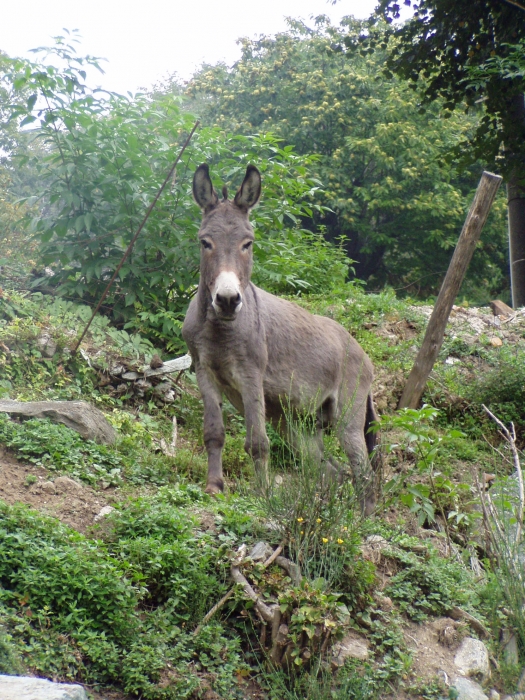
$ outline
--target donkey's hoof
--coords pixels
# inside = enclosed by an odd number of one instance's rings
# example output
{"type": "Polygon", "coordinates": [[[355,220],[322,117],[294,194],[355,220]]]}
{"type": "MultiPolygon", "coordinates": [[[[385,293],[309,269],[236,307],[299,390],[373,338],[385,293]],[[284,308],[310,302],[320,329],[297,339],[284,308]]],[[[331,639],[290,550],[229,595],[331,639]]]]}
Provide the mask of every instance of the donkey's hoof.
{"type": "Polygon", "coordinates": [[[205,489],[205,493],[209,494],[210,495],[217,495],[222,493],[224,489],[224,485],[212,484],[208,484],[205,489]]]}

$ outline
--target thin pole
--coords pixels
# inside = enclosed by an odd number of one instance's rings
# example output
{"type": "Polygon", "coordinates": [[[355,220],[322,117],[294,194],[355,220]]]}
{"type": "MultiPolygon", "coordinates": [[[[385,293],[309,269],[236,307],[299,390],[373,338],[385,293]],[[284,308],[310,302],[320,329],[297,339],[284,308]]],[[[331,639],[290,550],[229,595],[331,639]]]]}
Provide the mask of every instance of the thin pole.
{"type": "Polygon", "coordinates": [[[465,222],[427,327],[423,341],[399,402],[398,408],[417,408],[431,371],[443,342],[444,334],[449,315],[464,278],[466,271],[497,192],[502,180],[501,176],[484,171],[465,222]]]}
{"type": "Polygon", "coordinates": [[[142,221],[111,278],[106,287],[90,319],[75,346],[70,354],[75,355],[93,320],[97,314],[112,285],[135,243],[165,187],[171,178],[177,165],[197,128],[201,120],[197,120],[166,177],[149,207],[142,221]]]}

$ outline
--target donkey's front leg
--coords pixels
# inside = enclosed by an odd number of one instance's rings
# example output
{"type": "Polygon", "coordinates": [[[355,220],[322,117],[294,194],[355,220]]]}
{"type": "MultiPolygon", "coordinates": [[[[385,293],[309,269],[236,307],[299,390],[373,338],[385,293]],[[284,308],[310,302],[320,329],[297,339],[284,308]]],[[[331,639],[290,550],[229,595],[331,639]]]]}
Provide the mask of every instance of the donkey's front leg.
{"type": "Polygon", "coordinates": [[[204,406],[204,441],[207,453],[208,463],[207,483],[205,491],[210,494],[216,494],[224,491],[224,484],[222,472],[222,454],[225,438],[225,434],[222,411],[222,397],[220,391],[206,371],[196,363],[196,375],[204,406]]]}
{"type": "Polygon", "coordinates": [[[249,390],[244,391],[242,396],[244,407],[244,412],[246,423],[246,431],[245,450],[252,458],[254,462],[256,473],[256,477],[259,483],[263,488],[267,488],[269,484],[269,473],[268,469],[269,449],[269,441],[266,433],[265,418],[265,407],[264,394],[261,380],[249,390]]]}

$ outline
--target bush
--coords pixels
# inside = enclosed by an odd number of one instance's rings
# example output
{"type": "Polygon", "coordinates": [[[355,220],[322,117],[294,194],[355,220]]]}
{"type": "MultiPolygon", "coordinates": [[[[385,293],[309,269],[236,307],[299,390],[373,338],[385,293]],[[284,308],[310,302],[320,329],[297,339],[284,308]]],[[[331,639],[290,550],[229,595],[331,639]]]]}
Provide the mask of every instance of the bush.
{"type": "Polygon", "coordinates": [[[483,372],[478,372],[465,389],[467,398],[477,403],[487,405],[490,409],[503,423],[508,424],[513,421],[517,430],[521,435],[525,435],[525,349],[519,346],[514,347],[502,346],[489,368],[483,372]]]}
{"type": "MultiPolygon", "coordinates": [[[[91,302],[98,300],[193,125],[194,117],[180,109],[178,98],[168,95],[138,95],[133,98],[112,94],[102,97],[85,86],[83,65],[94,60],[77,58],[74,48],[59,37],[57,45],[47,51],[64,68],[14,59],[3,78],[12,93],[30,95],[24,103],[13,106],[13,116],[22,119],[21,124],[33,124],[35,136],[45,143],[46,150],[19,157],[18,167],[32,168],[41,190],[30,200],[44,204],[39,215],[31,220],[31,227],[38,240],[42,262],[53,270],[54,276],[44,281],[58,287],[59,294],[91,302]],[[46,108],[40,108],[44,96],[46,108]]],[[[203,128],[195,135],[172,182],[157,203],[105,303],[104,310],[118,323],[160,340],[171,350],[181,349],[180,327],[198,274],[198,248],[196,237],[200,217],[191,195],[189,171],[205,160],[210,163],[218,191],[223,183],[235,188],[240,185],[247,163],[256,162],[264,179],[263,205],[252,214],[257,236],[257,280],[275,291],[321,290],[345,279],[349,265],[342,250],[301,229],[300,223],[322,209],[313,202],[320,183],[308,175],[312,157],[295,155],[291,146],[281,147],[279,140],[270,134],[231,137],[216,128],[203,128]]]]}
{"type": "Polygon", "coordinates": [[[8,416],[0,413],[0,442],[15,451],[16,455],[23,459],[53,471],[65,472],[89,483],[93,484],[100,480],[113,484],[119,483],[122,464],[121,458],[107,446],[98,444],[90,440],[84,440],[78,433],[62,424],[56,424],[47,419],[30,419],[21,423],[10,420],[8,416]]]}
{"type": "Polygon", "coordinates": [[[0,644],[0,665],[4,672],[19,672],[21,657],[37,674],[87,683],[95,687],[113,685],[147,700],[181,700],[198,697],[210,686],[232,700],[239,696],[235,673],[242,668],[239,639],[228,636],[218,623],[205,626],[197,637],[184,628],[201,613],[208,600],[202,593],[204,589],[213,596],[220,592],[221,552],[207,537],[193,534],[191,518],[174,505],[181,499],[188,505],[203,497],[196,491],[181,489],[162,489],[159,498],[132,502],[129,509],[113,515],[105,541],[90,540],[66,527],[23,506],[8,506],[0,502],[0,612],[8,633],[0,644]]]}

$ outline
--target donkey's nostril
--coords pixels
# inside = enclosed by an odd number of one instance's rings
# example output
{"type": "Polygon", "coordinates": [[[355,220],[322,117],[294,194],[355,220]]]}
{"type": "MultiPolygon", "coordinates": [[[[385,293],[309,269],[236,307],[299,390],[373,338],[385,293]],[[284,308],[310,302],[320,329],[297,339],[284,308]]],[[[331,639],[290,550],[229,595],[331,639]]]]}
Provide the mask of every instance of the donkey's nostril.
{"type": "Polygon", "coordinates": [[[219,307],[220,311],[226,314],[232,314],[236,312],[240,306],[242,302],[242,298],[240,293],[237,292],[231,295],[228,295],[216,293],[215,298],[215,304],[219,307]]]}

